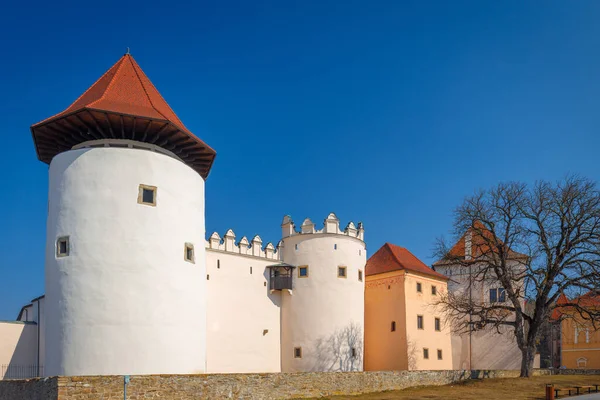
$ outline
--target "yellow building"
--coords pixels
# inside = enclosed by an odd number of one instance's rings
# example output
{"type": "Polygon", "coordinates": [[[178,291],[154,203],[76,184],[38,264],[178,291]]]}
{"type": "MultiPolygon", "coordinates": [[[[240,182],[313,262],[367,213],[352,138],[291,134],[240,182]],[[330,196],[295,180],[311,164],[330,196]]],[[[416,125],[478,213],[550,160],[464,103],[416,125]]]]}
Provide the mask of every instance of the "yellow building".
{"type": "MultiPolygon", "coordinates": [[[[587,309],[600,310],[600,294],[590,292],[582,296],[570,300],[563,294],[559,297],[553,317],[561,319],[561,365],[567,368],[600,369],[600,330],[594,328],[592,321],[584,319],[572,306],[565,306],[568,304],[575,304],[587,309]]],[[[600,327],[600,322],[596,320],[596,327],[600,327]]]]}
{"type": "Polygon", "coordinates": [[[404,248],[387,243],[367,260],[365,271],[366,278],[365,291],[365,347],[364,370],[433,370],[452,369],[451,329],[445,325],[442,313],[434,305],[439,295],[447,290],[447,277],[434,271],[404,248]]]}

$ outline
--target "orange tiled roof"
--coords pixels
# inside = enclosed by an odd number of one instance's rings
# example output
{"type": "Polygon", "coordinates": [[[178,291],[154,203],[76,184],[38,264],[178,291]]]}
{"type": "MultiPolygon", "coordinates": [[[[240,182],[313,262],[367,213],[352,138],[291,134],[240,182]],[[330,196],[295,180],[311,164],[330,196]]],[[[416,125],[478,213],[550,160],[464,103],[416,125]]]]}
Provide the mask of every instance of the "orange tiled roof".
{"type": "Polygon", "coordinates": [[[365,271],[366,276],[395,271],[400,270],[405,270],[423,274],[440,279],[448,280],[449,278],[437,272],[430,268],[405,248],[388,243],[385,243],[382,247],[369,258],[366,264],[365,271]]]}
{"type": "MultiPolygon", "coordinates": [[[[481,222],[477,221],[474,224],[477,233],[473,232],[471,235],[471,258],[476,259],[489,252],[490,252],[490,246],[486,243],[493,238],[493,234],[481,222]]],[[[466,244],[468,235],[472,229],[468,229],[454,246],[449,250],[448,255],[450,259],[455,258],[464,259],[466,255],[466,244]]],[[[517,257],[526,257],[522,254],[511,250],[509,250],[512,256],[517,257]]],[[[449,262],[443,259],[435,262],[433,265],[439,265],[449,262]]]]}
{"type": "Polygon", "coordinates": [[[600,308],[600,293],[591,291],[583,295],[570,300],[568,298],[564,293],[561,293],[556,302],[556,305],[552,312],[551,319],[556,320],[560,319],[563,314],[569,314],[569,308],[573,307],[565,304],[575,304],[585,308],[594,308],[592,309],[600,308]]]}
{"type": "Polygon", "coordinates": [[[216,152],[190,132],[173,111],[130,54],[125,54],[88,89],[65,110],[32,126],[32,132],[40,160],[49,163],[53,156],[81,142],[98,139],[128,139],[156,144],[174,153],[203,176],[207,176],[215,156],[216,152]]]}

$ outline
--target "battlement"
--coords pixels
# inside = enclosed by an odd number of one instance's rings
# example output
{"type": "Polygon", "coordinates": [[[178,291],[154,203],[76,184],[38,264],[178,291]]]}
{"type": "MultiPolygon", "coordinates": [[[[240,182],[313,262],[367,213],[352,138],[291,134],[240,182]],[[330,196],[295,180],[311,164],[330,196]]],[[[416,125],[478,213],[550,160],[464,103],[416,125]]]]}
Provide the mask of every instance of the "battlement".
{"type": "Polygon", "coordinates": [[[243,236],[236,245],[235,240],[236,235],[230,228],[222,238],[217,232],[213,232],[206,242],[206,249],[211,249],[223,251],[231,253],[268,259],[277,260],[281,260],[281,242],[277,245],[277,249],[270,241],[263,248],[262,245],[263,242],[259,235],[255,235],[251,241],[249,242],[246,236],[243,236]]]}
{"type": "Polygon", "coordinates": [[[300,227],[300,231],[296,231],[295,225],[291,217],[287,215],[283,218],[282,225],[282,238],[284,238],[296,235],[311,234],[333,234],[344,235],[364,241],[364,228],[362,222],[359,222],[356,227],[351,220],[342,231],[340,228],[339,220],[333,211],[324,220],[323,228],[318,231],[315,227],[316,225],[312,222],[310,218],[306,218],[300,227]]]}

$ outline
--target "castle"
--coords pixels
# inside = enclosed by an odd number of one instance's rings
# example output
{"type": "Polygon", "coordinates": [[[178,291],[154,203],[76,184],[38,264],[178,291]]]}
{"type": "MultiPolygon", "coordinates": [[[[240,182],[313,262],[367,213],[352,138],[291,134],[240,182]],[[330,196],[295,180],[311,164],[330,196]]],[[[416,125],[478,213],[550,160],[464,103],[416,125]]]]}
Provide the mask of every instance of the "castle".
{"type": "Polygon", "coordinates": [[[50,164],[45,267],[45,294],[23,307],[16,322],[0,325],[0,363],[35,366],[29,376],[222,373],[249,372],[351,371],[368,369],[452,369],[451,336],[441,316],[428,307],[438,292],[447,290],[447,278],[424,264],[405,249],[386,244],[368,263],[363,224],[350,222],[343,229],[335,213],[327,215],[320,230],[308,217],[297,227],[289,216],[283,217],[281,241],[264,244],[260,236],[238,238],[232,230],[205,236],[205,183],[217,153],[184,126],[129,53],[125,55],[64,111],[30,127],[39,160],[50,164]],[[371,367],[363,365],[366,351],[371,367]]]}

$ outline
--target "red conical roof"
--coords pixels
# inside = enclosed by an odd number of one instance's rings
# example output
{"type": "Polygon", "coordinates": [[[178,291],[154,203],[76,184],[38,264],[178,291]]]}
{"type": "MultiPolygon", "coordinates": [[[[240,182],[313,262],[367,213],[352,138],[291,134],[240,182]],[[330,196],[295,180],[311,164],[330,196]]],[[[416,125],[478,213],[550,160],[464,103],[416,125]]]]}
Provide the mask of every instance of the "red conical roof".
{"type": "Polygon", "coordinates": [[[189,131],[169,106],[130,54],[125,54],[66,110],[31,127],[39,159],[48,163],[55,155],[85,141],[103,139],[126,139],[154,144],[172,152],[206,178],[217,153],[189,131]]]}

